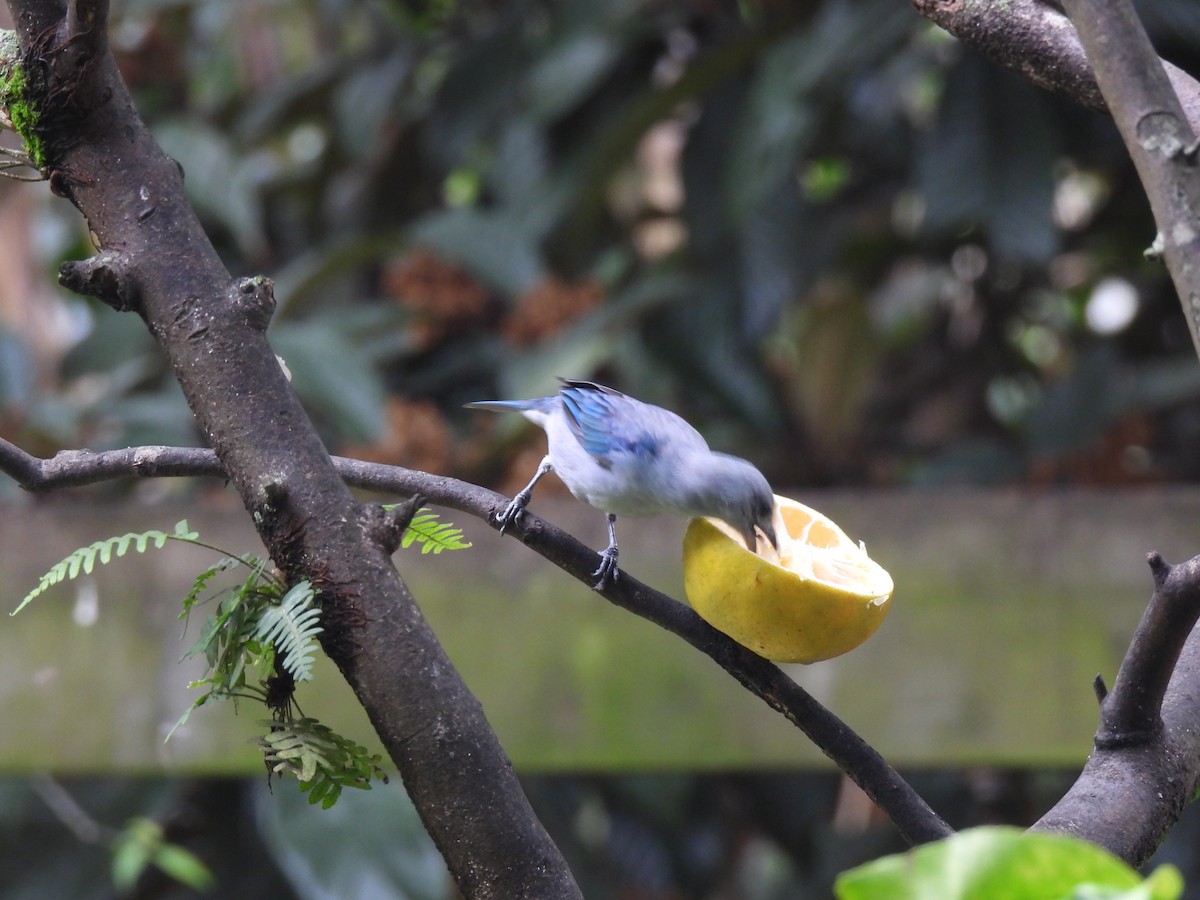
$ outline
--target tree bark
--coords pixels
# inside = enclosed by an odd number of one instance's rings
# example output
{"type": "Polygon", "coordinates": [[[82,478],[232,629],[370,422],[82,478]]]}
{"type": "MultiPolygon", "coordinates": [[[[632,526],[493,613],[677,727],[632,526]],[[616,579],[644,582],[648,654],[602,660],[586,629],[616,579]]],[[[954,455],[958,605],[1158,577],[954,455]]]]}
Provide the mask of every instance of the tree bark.
{"type": "Polygon", "coordinates": [[[1065,0],[1064,7],[1075,26],[1104,98],[1132,158],[1154,215],[1158,231],[1153,248],[1166,265],[1182,304],[1195,349],[1200,357],[1200,169],[1197,165],[1198,142],[1181,103],[1129,0],[1065,0]]]}
{"type": "Polygon", "coordinates": [[[63,282],[118,309],[138,312],[166,355],[202,431],[238,491],[273,559],[292,582],[307,578],[321,592],[324,649],[346,676],[399,771],[416,807],[463,893],[471,898],[580,897],[566,863],[535,816],[483,712],[439,645],[389,558],[404,524],[391,514],[356,502],[342,481],[293,392],[264,334],[275,302],[268,279],[231,279],[185,199],[181,172],[145,131],[115,65],[105,35],[107,4],[88,0],[9,0],[20,44],[51,185],[83,213],[101,253],[86,262],[64,266],[63,282]]]}
{"type": "MultiPolygon", "coordinates": [[[[1194,133],[1200,130],[1200,83],[1156,56],[1128,0],[1063,0],[1066,13],[1040,0],[1014,0],[1001,4],[964,0],[911,0],[918,11],[988,57],[1045,88],[1112,115],[1133,158],[1155,215],[1159,236],[1156,242],[1178,290],[1198,354],[1200,341],[1200,187],[1194,133]]],[[[1069,791],[1034,827],[1040,830],[1066,832],[1105,847],[1133,865],[1140,865],[1151,855],[1191,799],[1200,780],[1200,734],[1194,726],[1200,715],[1200,637],[1194,629],[1200,610],[1200,558],[1170,568],[1155,553],[1150,558],[1157,588],[1109,695],[1101,688],[1101,718],[1093,751],[1081,775],[1069,791]]]]}
{"type": "MultiPolygon", "coordinates": [[[[1004,3],[981,2],[977,0],[910,0],[920,14],[955,36],[964,44],[995,62],[1025,77],[1040,87],[1067,97],[1091,109],[1106,113],[1108,108],[1075,28],[1061,9],[1045,0],[1008,0],[1004,3]]],[[[1171,63],[1160,60],[1194,130],[1200,131],[1200,82],[1171,63]]]]}

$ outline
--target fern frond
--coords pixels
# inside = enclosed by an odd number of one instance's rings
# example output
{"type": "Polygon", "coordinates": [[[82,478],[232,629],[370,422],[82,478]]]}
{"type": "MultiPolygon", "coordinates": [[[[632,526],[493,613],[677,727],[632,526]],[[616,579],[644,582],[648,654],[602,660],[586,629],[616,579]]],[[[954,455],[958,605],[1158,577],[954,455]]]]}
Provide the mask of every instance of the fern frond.
{"type": "Polygon", "coordinates": [[[242,584],[229,590],[216,609],[205,622],[198,640],[180,659],[187,659],[204,653],[210,668],[219,668],[221,660],[231,655],[229,651],[235,648],[240,651],[241,646],[253,633],[253,622],[265,601],[260,600],[257,590],[259,586],[257,568],[242,584]]]}
{"type": "Polygon", "coordinates": [[[301,790],[307,793],[309,802],[328,808],[334,804],[344,786],[370,790],[372,779],[388,780],[380,757],[350,739],[338,734],[323,723],[308,717],[283,722],[275,721],[263,722],[271,728],[267,734],[252,741],[261,748],[270,774],[293,775],[300,781],[301,790]]]}
{"type": "MultiPolygon", "coordinates": [[[[188,707],[171,728],[164,739],[164,743],[168,742],[175,732],[187,722],[192,712],[205,704],[205,703],[215,695],[211,692],[201,696],[188,707]]],[[[194,682],[187,685],[191,687],[204,683],[202,682],[194,682]]]]}
{"type": "Polygon", "coordinates": [[[189,530],[187,520],[182,520],[176,524],[174,533],[151,530],[139,533],[129,533],[99,541],[76,550],[41,576],[38,585],[26,595],[10,615],[15,615],[34,599],[51,587],[63,581],[77,578],[80,573],[91,574],[98,559],[103,566],[110,562],[114,554],[118,557],[124,557],[132,545],[139,554],[144,553],[152,544],[155,549],[161,549],[169,539],[190,542],[198,539],[198,534],[189,530]]]}
{"type": "Polygon", "coordinates": [[[291,588],[277,606],[269,606],[259,616],[254,634],[257,639],[274,646],[283,666],[297,682],[311,680],[314,657],[317,647],[315,637],[324,630],[319,624],[320,608],[311,603],[315,593],[309,581],[301,581],[291,588]]]}
{"type": "Polygon", "coordinates": [[[422,507],[408,525],[403,535],[401,547],[407,549],[415,542],[421,544],[421,552],[438,554],[445,550],[457,550],[470,548],[472,544],[468,541],[462,540],[462,530],[449,523],[438,522],[437,514],[431,513],[427,507],[422,507]]]}
{"type": "Polygon", "coordinates": [[[178,618],[184,620],[188,618],[192,609],[199,601],[210,580],[217,575],[235,567],[244,561],[237,558],[227,556],[222,558],[216,563],[198,574],[194,580],[188,594],[183,601],[182,610],[178,618]]]}

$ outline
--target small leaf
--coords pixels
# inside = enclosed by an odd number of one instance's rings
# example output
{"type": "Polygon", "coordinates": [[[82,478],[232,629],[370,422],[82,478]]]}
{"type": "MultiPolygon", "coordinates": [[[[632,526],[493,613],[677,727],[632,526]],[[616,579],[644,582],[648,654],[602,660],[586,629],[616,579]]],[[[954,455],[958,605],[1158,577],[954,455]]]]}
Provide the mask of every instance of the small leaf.
{"type": "Polygon", "coordinates": [[[153,821],[143,817],[139,817],[130,821],[113,842],[111,874],[114,884],[122,893],[132,888],[149,864],[162,840],[161,828],[153,821]]]}
{"type": "Polygon", "coordinates": [[[197,891],[206,891],[215,885],[215,878],[207,866],[194,854],[180,846],[164,842],[154,855],[152,861],[155,866],[175,880],[197,891]]]}
{"type": "MultiPolygon", "coordinates": [[[[450,523],[439,523],[436,515],[423,506],[408,524],[402,537],[401,547],[407,550],[414,542],[421,544],[421,552],[438,554],[445,550],[469,549],[473,544],[462,539],[462,531],[450,523]]],[[[397,504],[385,505],[384,509],[393,509],[397,504]]]]}

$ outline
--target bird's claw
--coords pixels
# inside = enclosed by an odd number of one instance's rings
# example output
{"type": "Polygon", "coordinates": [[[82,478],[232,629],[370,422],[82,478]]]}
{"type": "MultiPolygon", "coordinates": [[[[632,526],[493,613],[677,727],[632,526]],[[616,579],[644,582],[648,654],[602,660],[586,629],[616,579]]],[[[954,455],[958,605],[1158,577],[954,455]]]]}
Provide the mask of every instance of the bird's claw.
{"type": "Polygon", "coordinates": [[[496,515],[496,521],[499,526],[499,532],[502,536],[509,527],[518,523],[523,516],[526,507],[530,500],[531,494],[521,490],[503,510],[496,515]]]}
{"type": "Polygon", "coordinates": [[[600,554],[600,566],[591,574],[598,579],[593,588],[597,591],[602,591],[618,579],[620,574],[618,566],[618,553],[615,545],[605,548],[600,554]]]}

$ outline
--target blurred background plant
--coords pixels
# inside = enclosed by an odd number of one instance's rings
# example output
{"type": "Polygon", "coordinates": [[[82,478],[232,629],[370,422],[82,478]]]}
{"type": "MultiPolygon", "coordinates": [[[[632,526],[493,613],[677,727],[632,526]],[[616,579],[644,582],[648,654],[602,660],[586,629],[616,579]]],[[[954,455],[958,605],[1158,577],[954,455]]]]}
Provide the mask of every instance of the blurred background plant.
{"type": "MultiPolygon", "coordinates": [[[[685,414],[717,446],[753,458],[777,485],[1122,484],[1200,479],[1200,370],[1166,272],[1143,254],[1155,234],[1145,199],[1112,124],[984,62],[895,0],[784,2],[377,0],[129,0],[117,5],[112,42],[146,121],[186,172],[189,194],[232,271],[273,276],[279,307],[270,335],[307,406],[335,451],[517,489],[541,456],[540,434],[518,421],[463,412],[466,400],[545,395],[558,375],[595,378],[685,414]]],[[[88,253],[87,234],[70,205],[27,184],[0,186],[0,434],[32,451],[198,441],[187,408],[142,324],[55,287],[57,263],[88,253]]],[[[638,785],[601,787],[581,778],[552,796],[533,788],[590,879],[588,855],[625,840],[650,874],[588,896],[706,896],[697,885],[725,883],[728,897],[796,896],[796,862],[819,854],[820,835],[765,843],[692,834],[731,805],[769,836],[773,819],[746,791],[683,779],[648,799],[638,785]],[[750,887],[710,871],[689,883],[684,863],[735,844],[760,878],[750,887]],[[695,844],[670,845],[684,819],[695,844]]],[[[1200,73],[1200,7],[1191,0],[1156,0],[1139,6],[1161,53],[1185,69],[1200,73]]],[[[790,812],[811,821],[806,799],[790,812]]]]}
{"type": "MultiPolygon", "coordinates": [[[[544,395],[560,374],[597,378],[684,413],[718,445],[752,456],[778,485],[1193,480],[1200,472],[1190,447],[1200,432],[1200,379],[1179,308],[1161,266],[1142,257],[1154,234],[1146,203],[1111,123],[990,66],[892,0],[722,4],[562,1],[557,3],[131,0],[119,6],[113,41],[142,110],[162,144],[185,168],[190,195],[233,270],[274,276],[280,307],[271,334],[309,408],[336,450],[509,486],[522,479],[539,438],[520,424],[461,412],[467,399],[544,395]]],[[[196,440],[178,392],[141,325],[53,287],[56,263],[85,252],[86,236],[69,206],[30,188],[6,185],[0,195],[0,432],[34,450],[196,440]]],[[[1185,0],[1159,0],[1143,10],[1164,54],[1187,69],[1200,48],[1200,10],[1185,0]]]]}

